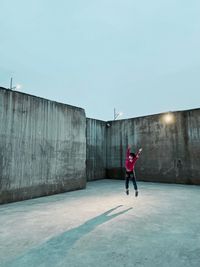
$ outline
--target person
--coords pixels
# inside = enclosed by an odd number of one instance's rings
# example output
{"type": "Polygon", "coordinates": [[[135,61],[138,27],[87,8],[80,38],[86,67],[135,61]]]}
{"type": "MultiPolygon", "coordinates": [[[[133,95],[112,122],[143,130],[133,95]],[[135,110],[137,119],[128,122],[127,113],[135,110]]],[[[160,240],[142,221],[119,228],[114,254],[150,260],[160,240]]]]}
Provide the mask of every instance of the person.
{"type": "Polygon", "coordinates": [[[133,184],[135,191],[135,195],[137,198],[138,194],[138,189],[137,185],[135,172],[134,169],[136,162],[137,161],[139,157],[141,152],[142,152],[142,148],[140,148],[136,154],[130,152],[130,147],[129,145],[127,151],[126,156],[126,160],[125,164],[126,172],[125,183],[126,193],[128,196],[129,192],[129,181],[132,177],[133,184]]]}

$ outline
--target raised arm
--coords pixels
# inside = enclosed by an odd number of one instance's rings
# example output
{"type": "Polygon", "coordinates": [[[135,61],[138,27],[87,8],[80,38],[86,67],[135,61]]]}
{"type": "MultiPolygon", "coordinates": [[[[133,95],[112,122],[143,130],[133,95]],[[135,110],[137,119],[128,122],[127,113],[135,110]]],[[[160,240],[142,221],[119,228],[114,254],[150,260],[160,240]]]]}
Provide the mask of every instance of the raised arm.
{"type": "Polygon", "coordinates": [[[130,146],[128,146],[126,154],[126,158],[127,160],[130,154],[130,146]]]}
{"type": "Polygon", "coordinates": [[[140,148],[137,153],[136,156],[138,159],[142,151],[142,148],[140,148]]]}

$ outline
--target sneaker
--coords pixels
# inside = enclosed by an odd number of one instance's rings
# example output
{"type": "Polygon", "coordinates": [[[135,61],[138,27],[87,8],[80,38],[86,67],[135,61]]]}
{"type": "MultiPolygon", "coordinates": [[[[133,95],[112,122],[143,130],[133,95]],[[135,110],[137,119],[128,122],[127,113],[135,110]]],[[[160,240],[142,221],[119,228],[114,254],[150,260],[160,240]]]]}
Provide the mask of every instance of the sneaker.
{"type": "Polygon", "coordinates": [[[129,195],[129,189],[126,189],[126,194],[129,195]]]}
{"type": "Polygon", "coordinates": [[[135,193],[135,197],[139,196],[138,195],[138,191],[136,189],[135,193]]]}

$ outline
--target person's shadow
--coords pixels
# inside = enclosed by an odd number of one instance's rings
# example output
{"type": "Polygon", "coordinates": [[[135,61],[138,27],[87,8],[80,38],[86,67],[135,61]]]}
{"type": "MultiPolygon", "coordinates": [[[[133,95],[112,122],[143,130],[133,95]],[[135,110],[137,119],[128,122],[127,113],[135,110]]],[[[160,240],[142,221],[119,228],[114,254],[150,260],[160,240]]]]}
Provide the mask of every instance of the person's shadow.
{"type": "Polygon", "coordinates": [[[67,254],[69,249],[73,247],[73,245],[85,235],[89,233],[93,230],[98,226],[132,209],[132,207],[122,211],[110,215],[110,213],[114,211],[123,205],[120,205],[116,207],[109,210],[102,214],[87,221],[83,224],[77,227],[72,229],[52,238],[51,239],[35,248],[31,249],[24,254],[6,263],[3,267],[37,267],[42,266],[55,267],[64,260],[67,254]]]}

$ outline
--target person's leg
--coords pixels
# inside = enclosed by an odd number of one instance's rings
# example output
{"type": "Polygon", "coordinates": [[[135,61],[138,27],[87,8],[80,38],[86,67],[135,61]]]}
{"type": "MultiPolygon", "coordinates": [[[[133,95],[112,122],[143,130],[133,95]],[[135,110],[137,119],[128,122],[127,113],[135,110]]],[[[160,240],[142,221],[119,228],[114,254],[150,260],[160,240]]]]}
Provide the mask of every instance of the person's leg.
{"type": "Polygon", "coordinates": [[[130,173],[128,172],[126,172],[125,181],[126,194],[128,195],[129,193],[129,185],[130,173]]]}
{"type": "Polygon", "coordinates": [[[133,184],[135,191],[135,195],[137,198],[138,194],[138,190],[136,178],[135,172],[133,169],[132,177],[133,175],[132,182],[133,180],[133,184]]]}

